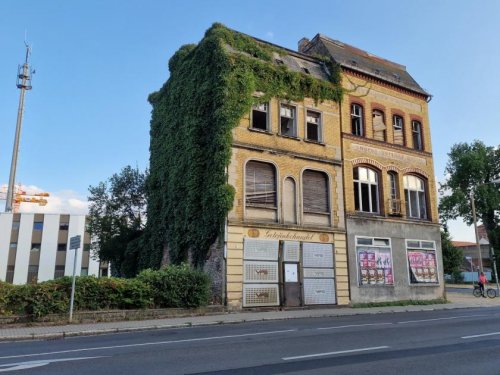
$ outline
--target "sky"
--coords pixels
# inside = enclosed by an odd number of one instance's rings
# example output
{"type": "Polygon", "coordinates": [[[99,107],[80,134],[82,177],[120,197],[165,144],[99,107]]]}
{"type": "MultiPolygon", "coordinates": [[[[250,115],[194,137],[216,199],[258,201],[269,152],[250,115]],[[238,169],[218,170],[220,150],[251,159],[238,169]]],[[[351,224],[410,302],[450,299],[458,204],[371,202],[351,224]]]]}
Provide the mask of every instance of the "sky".
{"type": "MultiPolygon", "coordinates": [[[[500,145],[500,77],[497,67],[500,56],[500,2],[495,0],[477,2],[462,0],[431,0],[409,1],[394,0],[322,1],[231,1],[75,0],[1,0],[0,8],[0,186],[8,183],[19,97],[16,81],[17,67],[25,61],[25,38],[32,46],[31,65],[36,71],[33,77],[33,89],[27,93],[16,179],[28,192],[41,191],[51,193],[46,207],[23,203],[22,212],[53,212],[86,213],[88,187],[104,181],[127,165],[145,169],[149,162],[149,127],[151,108],[147,100],[149,94],[158,90],[168,78],[168,59],[184,44],[197,43],[214,22],[220,22],[231,28],[296,51],[298,40],[321,33],[395,62],[403,64],[420,85],[433,95],[429,108],[436,179],[443,182],[448,152],[453,144],[480,140],[491,146],[500,145]]],[[[473,230],[458,220],[450,225],[451,236],[457,240],[474,241],[473,230]]]]}

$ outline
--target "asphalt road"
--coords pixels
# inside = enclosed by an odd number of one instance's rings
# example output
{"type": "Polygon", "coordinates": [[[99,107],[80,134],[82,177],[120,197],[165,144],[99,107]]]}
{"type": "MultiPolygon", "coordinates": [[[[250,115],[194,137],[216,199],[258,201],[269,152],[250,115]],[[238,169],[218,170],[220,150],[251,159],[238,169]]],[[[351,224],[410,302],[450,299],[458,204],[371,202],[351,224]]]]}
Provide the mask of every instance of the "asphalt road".
{"type": "Polygon", "coordinates": [[[69,338],[62,340],[0,343],[0,372],[20,374],[106,374],[232,374],[385,374],[500,374],[500,307],[489,308],[431,311],[348,316],[329,318],[304,319],[201,327],[69,338]]]}

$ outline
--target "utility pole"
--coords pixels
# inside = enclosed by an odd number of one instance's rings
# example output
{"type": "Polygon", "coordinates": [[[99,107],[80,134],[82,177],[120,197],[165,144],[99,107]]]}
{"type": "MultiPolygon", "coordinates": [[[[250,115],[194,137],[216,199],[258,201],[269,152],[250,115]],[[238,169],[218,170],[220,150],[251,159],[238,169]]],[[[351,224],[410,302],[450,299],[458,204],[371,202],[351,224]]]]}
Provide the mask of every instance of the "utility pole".
{"type": "Polygon", "coordinates": [[[25,41],[26,49],[26,54],[25,63],[21,66],[18,67],[17,84],[17,88],[21,89],[20,95],[15,135],[12,158],[6,201],[5,212],[12,212],[13,208],[13,202],[14,194],[17,163],[21,130],[24,111],[24,104],[25,92],[32,89],[31,82],[32,72],[29,66],[29,59],[31,52],[30,46],[25,41]]]}

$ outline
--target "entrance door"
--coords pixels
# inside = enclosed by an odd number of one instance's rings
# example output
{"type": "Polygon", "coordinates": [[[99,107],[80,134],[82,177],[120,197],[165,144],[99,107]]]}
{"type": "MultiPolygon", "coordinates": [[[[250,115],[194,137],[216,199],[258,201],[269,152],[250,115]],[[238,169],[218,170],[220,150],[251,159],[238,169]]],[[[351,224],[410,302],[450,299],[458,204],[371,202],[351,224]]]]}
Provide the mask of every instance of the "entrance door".
{"type": "Polygon", "coordinates": [[[301,290],[299,272],[299,263],[283,263],[284,287],[284,305],[288,307],[292,307],[301,306],[301,290]]]}

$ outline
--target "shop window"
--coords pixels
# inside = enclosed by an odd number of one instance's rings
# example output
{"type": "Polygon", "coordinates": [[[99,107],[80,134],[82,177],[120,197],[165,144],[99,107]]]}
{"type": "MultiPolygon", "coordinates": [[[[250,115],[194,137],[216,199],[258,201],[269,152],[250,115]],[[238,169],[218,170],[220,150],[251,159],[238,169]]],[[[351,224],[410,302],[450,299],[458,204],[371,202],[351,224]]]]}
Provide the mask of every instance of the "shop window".
{"type": "Polygon", "coordinates": [[[406,245],[409,270],[410,282],[412,284],[438,283],[438,277],[435,241],[411,240],[406,240],[406,245]]]}
{"type": "Polygon", "coordinates": [[[401,212],[401,202],[399,198],[399,194],[398,177],[397,173],[393,172],[388,172],[389,192],[389,213],[392,215],[399,215],[401,212]]]}
{"type": "Polygon", "coordinates": [[[380,141],[385,141],[386,139],[386,127],[384,119],[384,115],[382,111],[378,110],[374,110],[373,113],[373,129],[374,139],[380,141]]]}
{"type": "Polygon", "coordinates": [[[417,121],[412,121],[412,130],[413,144],[413,148],[417,150],[423,150],[423,149],[422,128],[421,123],[417,121]]]}
{"type": "Polygon", "coordinates": [[[292,137],[296,137],[296,108],[293,106],[282,104],[280,106],[280,134],[292,137]]]}
{"type": "Polygon", "coordinates": [[[393,117],[393,140],[394,144],[400,145],[404,145],[404,124],[403,119],[401,116],[395,115],[393,117]]]}
{"type": "Polygon", "coordinates": [[[306,119],[306,139],[310,141],[321,142],[321,131],[322,133],[321,125],[322,127],[321,120],[321,114],[318,112],[307,110],[306,119]]]}
{"type": "Polygon", "coordinates": [[[423,219],[427,219],[426,194],[425,181],[417,176],[410,175],[406,175],[404,178],[404,185],[406,205],[406,210],[408,218],[423,219]]]}
{"type": "Polygon", "coordinates": [[[359,285],[393,285],[394,283],[392,260],[391,247],[390,238],[356,237],[356,248],[359,285]]]}
{"type": "Polygon", "coordinates": [[[269,120],[268,112],[269,108],[268,103],[263,103],[261,104],[257,104],[252,107],[251,118],[251,125],[252,129],[267,131],[268,129],[268,118],[269,120]]]}
{"type": "Polygon", "coordinates": [[[364,136],[363,121],[363,109],[360,105],[356,104],[352,104],[351,107],[351,128],[352,134],[359,136],[364,136]]]}
{"type": "Polygon", "coordinates": [[[365,167],[356,167],[353,171],[354,189],[355,209],[356,211],[372,213],[379,213],[379,197],[378,174],[376,171],[365,167]]]}

